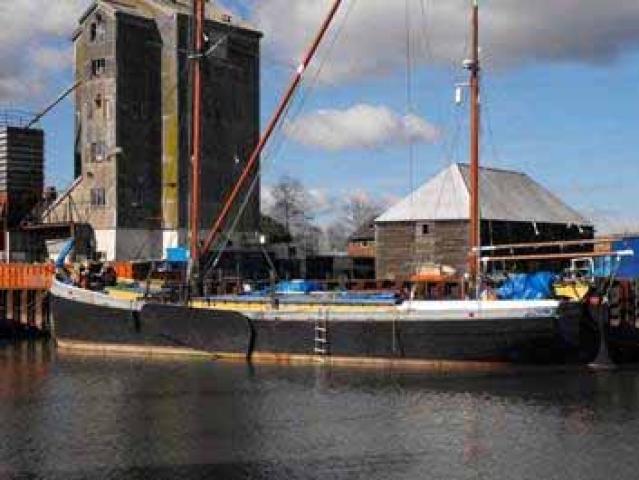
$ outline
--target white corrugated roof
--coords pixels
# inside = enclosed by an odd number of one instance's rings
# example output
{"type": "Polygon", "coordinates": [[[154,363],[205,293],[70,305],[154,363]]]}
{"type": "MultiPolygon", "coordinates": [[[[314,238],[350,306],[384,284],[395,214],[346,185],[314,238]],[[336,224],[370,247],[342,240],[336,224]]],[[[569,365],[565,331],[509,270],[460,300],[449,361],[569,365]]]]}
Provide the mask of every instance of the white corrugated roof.
{"type": "MultiPolygon", "coordinates": [[[[520,172],[487,168],[480,168],[480,209],[482,219],[496,220],[587,225],[592,224],[549,191],[527,175],[520,172]]],[[[438,174],[377,218],[376,222],[446,220],[465,220],[469,218],[469,166],[464,164],[453,164],[438,174]]]]}

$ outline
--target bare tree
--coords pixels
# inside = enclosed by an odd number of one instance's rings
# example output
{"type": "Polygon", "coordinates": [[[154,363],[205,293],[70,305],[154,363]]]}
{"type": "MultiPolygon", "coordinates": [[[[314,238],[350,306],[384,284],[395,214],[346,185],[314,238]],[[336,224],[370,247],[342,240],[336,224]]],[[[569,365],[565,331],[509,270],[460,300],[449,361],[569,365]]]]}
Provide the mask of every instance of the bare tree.
{"type": "Polygon", "coordinates": [[[284,228],[306,253],[316,253],[319,248],[321,237],[323,232],[313,224],[315,211],[311,197],[308,191],[299,180],[288,176],[284,176],[271,188],[272,204],[268,213],[275,220],[281,224],[284,228]]]}
{"type": "Polygon", "coordinates": [[[379,216],[382,212],[384,207],[382,203],[365,195],[360,194],[356,194],[346,198],[342,210],[342,215],[341,219],[348,231],[349,235],[364,225],[373,221],[375,217],[379,216]]]}
{"type": "Polygon", "coordinates": [[[349,234],[345,229],[341,220],[336,220],[327,226],[325,230],[326,246],[329,251],[336,252],[342,251],[345,249],[348,242],[349,234]]]}
{"type": "Polygon", "coordinates": [[[283,176],[278,181],[271,189],[271,194],[273,198],[273,202],[270,208],[269,213],[271,217],[283,225],[286,230],[294,236],[304,229],[305,225],[312,220],[310,200],[309,194],[300,181],[288,176],[283,176]]]}
{"type": "Polygon", "coordinates": [[[354,232],[370,223],[378,216],[382,213],[384,207],[381,202],[374,200],[363,194],[354,194],[344,199],[341,208],[341,215],[329,225],[325,230],[326,240],[330,249],[334,251],[340,251],[345,249],[349,238],[354,232]]]}

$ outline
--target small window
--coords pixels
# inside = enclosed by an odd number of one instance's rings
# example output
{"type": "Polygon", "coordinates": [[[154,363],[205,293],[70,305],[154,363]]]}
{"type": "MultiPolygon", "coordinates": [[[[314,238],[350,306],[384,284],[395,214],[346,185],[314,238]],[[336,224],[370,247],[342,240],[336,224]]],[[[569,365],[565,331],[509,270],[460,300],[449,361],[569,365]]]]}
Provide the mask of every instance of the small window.
{"type": "Polygon", "coordinates": [[[105,38],[106,29],[105,27],[105,23],[101,15],[97,14],[95,18],[95,22],[91,22],[89,32],[90,40],[92,43],[103,42],[105,38]]]}
{"type": "Polygon", "coordinates": [[[105,74],[106,72],[106,60],[103,58],[98,59],[92,60],[91,68],[91,72],[93,77],[99,77],[105,74]]]}
{"type": "Polygon", "coordinates": [[[92,188],[90,194],[91,192],[91,206],[106,206],[106,196],[104,188],[92,188]]]}
{"type": "Polygon", "coordinates": [[[423,224],[421,227],[421,234],[424,235],[429,235],[430,231],[430,225],[428,224],[423,224]]]}
{"type": "Polygon", "coordinates": [[[98,93],[95,98],[95,106],[96,110],[98,110],[102,108],[103,102],[102,95],[98,93]]]}
{"type": "Polygon", "coordinates": [[[91,151],[90,152],[90,162],[101,162],[105,160],[106,148],[104,142],[93,142],[90,147],[91,151]]]}

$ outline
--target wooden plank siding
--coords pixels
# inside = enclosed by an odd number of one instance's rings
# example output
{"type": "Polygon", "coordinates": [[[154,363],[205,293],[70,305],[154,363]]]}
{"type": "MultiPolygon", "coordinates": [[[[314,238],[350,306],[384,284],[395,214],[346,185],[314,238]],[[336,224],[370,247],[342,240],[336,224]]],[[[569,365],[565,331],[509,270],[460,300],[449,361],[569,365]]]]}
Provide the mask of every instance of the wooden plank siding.
{"type": "Polygon", "coordinates": [[[375,231],[376,241],[376,276],[380,279],[393,279],[399,276],[405,276],[411,272],[409,263],[413,256],[414,230],[414,222],[390,222],[385,224],[376,225],[375,231]]]}
{"type": "MultiPolygon", "coordinates": [[[[378,279],[394,279],[407,277],[415,273],[418,265],[430,264],[451,266],[461,273],[466,272],[469,240],[468,222],[464,220],[450,220],[452,221],[386,222],[377,223],[375,231],[376,239],[376,274],[378,279]],[[427,224],[427,232],[422,228],[427,224]]],[[[593,229],[561,224],[534,224],[530,222],[512,222],[484,220],[481,226],[482,245],[495,245],[511,243],[590,239],[595,235],[593,229]]],[[[563,252],[592,252],[592,245],[567,248],[563,252]]],[[[553,253],[558,250],[550,248],[541,250],[537,249],[536,253],[553,253]]],[[[554,263],[546,266],[555,269],[562,266],[554,263]]]]}

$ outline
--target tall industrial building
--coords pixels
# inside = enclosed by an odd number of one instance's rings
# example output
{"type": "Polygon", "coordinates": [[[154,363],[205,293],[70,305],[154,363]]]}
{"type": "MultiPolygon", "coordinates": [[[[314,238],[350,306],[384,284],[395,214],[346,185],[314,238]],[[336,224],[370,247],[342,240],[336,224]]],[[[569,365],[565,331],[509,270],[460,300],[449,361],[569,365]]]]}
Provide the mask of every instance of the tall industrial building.
{"type": "MultiPolygon", "coordinates": [[[[166,248],[186,244],[189,207],[190,153],[190,83],[192,6],[190,1],[168,0],[98,0],[79,19],[79,27],[73,36],[76,80],[82,82],[75,93],[76,116],[75,169],[77,180],[57,207],[68,212],[71,201],[79,220],[90,224],[94,231],[97,250],[107,259],[123,260],[161,257],[166,248]]],[[[207,5],[207,21],[205,27],[207,46],[202,58],[204,84],[203,92],[202,233],[212,224],[259,138],[259,70],[261,33],[211,5],[207,5]]],[[[241,232],[256,232],[259,224],[259,186],[255,184],[237,228],[241,232]]]]}
{"type": "Polygon", "coordinates": [[[33,260],[32,254],[37,243],[28,235],[22,231],[21,224],[38,204],[42,200],[44,177],[44,135],[41,129],[31,129],[9,124],[0,125],[0,249],[9,260],[22,261],[28,261],[33,260]]]}

